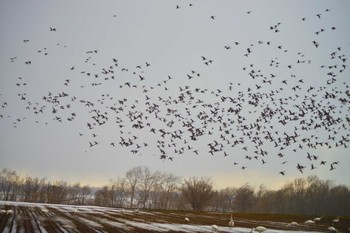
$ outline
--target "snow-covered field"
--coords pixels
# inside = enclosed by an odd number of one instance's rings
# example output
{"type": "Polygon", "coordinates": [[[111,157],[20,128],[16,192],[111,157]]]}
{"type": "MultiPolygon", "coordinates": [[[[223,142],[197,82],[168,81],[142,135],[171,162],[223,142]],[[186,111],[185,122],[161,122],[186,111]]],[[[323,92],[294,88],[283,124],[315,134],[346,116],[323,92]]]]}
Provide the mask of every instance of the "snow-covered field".
{"type": "Polygon", "coordinates": [[[172,213],[168,213],[152,211],[132,210],[91,206],[75,206],[46,204],[15,202],[9,202],[5,203],[0,201],[0,232],[21,232],[25,233],[32,232],[39,232],[43,233],[50,232],[109,232],[188,232],[192,233],[197,232],[231,232],[242,233],[251,232],[252,227],[262,225],[268,228],[265,232],[276,233],[281,233],[283,232],[292,233],[296,232],[300,233],[314,231],[324,232],[327,228],[323,227],[315,228],[301,224],[297,227],[290,226],[289,223],[277,222],[262,222],[240,219],[235,219],[235,227],[232,228],[228,227],[228,215],[220,214],[207,214],[180,213],[176,212],[172,213]],[[184,217],[190,218],[189,224],[185,222],[184,217]],[[243,225],[248,227],[240,227],[243,225]]]}

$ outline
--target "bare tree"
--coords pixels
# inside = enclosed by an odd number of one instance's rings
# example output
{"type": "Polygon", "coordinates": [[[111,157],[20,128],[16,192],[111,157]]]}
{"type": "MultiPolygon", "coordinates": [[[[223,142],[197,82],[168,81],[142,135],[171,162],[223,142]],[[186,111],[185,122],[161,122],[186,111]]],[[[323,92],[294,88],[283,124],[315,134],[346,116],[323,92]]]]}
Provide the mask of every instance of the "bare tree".
{"type": "Polygon", "coordinates": [[[107,186],[107,185],[102,187],[102,188],[95,193],[95,204],[98,205],[114,207],[117,205],[117,190],[116,185],[112,184],[113,185],[107,186]]]}
{"type": "Polygon", "coordinates": [[[17,189],[19,185],[20,178],[15,171],[9,170],[5,168],[0,173],[0,195],[1,199],[7,201],[11,200],[15,201],[16,200],[16,196],[20,193],[17,193],[18,190],[17,189]]]}
{"type": "Polygon", "coordinates": [[[238,188],[235,199],[235,205],[238,211],[241,212],[246,212],[252,209],[253,207],[255,197],[254,193],[254,189],[248,184],[246,184],[238,188]]]}
{"type": "Polygon", "coordinates": [[[206,178],[190,177],[189,179],[185,179],[183,184],[181,190],[183,196],[190,204],[193,210],[205,210],[208,206],[214,195],[212,182],[210,178],[206,178]]]}
{"type": "Polygon", "coordinates": [[[326,206],[328,195],[325,194],[329,193],[329,191],[332,184],[331,181],[324,181],[320,180],[317,176],[309,176],[308,178],[307,176],[308,187],[305,194],[307,199],[306,203],[305,203],[307,211],[308,214],[312,213],[313,214],[324,213],[326,210],[326,206]]]}
{"type": "Polygon", "coordinates": [[[236,194],[237,189],[235,188],[230,187],[226,188],[216,192],[214,199],[212,208],[216,211],[229,212],[234,210],[234,201],[236,194]]]}
{"type": "Polygon", "coordinates": [[[349,215],[350,211],[350,191],[348,187],[344,185],[338,185],[331,188],[328,193],[328,201],[322,204],[328,206],[328,213],[334,215],[349,215]]]}
{"type": "Polygon", "coordinates": [[[266,208],[265,212],[269,211],[272,213],[285,213],[283,214],[291,213],[292,205],[290,198],[291,198],[290,191],[284,187],[284,188],[281,189],[277,191],[272,192],[269,194],[271,195],[266,197],[269,202],[269,204],[266,208]]]}
{"type": "Polygon", "coordinates": [[[39,201],[39,197],[41,186],[42,188],[41,181],[39,178],[33,178],[29,176],[25,176],[24,180],[21,190],[22,188],[22,200],[25,202],[37,202],[39,201]]]}
{"type": "Polygon", "coordinates": [[[254,207],[254,211],[259,212],[263,212],[270,206],[269,199],[270,198],[271,198],[269,190],[262,184],[261,184],[259,188],[259,189],[256,194],[254,207]]]}
{"type": "Polygon", "coordinates": [[[80,201],[78,202],[82,205],[88,204],[86,202],[88,201],[88,197],[91,195],[92,191],[90,186],[88,185],[86,185],[82,187],[81,186],[79,198],[80,201]]]}
{"type": "MultiPolygon", "coordinates": [[[[280,190],[267,190],[262,184],[256,194],[250,185],[246,184],[239,188],[228,188],[217,191],[213,191],[212,182],[209,178],[192,177],[182,182],[180,177],[173,174],[152,172],[146,167],[136,167],[129,170],[125,178],[119,178],[115,181],[111,180],[111,184],[103,187],[96,192],[93,200],[95,205],[124,207],[129,193],[133,196],[129,207],[133,207],[136,192],[141,196],[140,204],[146,207],[147,201],[151,199],[153,208],[174,209],[183,209],[227,211],[238,211],[242,212],[251,211],[286,214],[305,214],[312,215],[316,214],[339,215],[350,215],[350,190],[348,186],[342,185],[336,185],[330,180],[321,180],[316,176],[310,176],[306,178],[298,178],[286,184],[280,190]]],[[[4,200],[34,202],[85,205],[92,192],[89,186],[82,186],[78,183],[71,185],[63,181],[50,182],[45,179],[33,178],[29,176],[21,177],[14,171],[3,168],[0,172],[0,199],[4,200]]]]}
{"type": "Polygon", "coordinates": [[[80,204],[79,201],[79,197],[81,188],[80,183],[75,183],[73,186],[67,187],[67,198],[65,202],[68,204],[80,204]]]}
{"type": "Polygon", "coordinates": [[[169,204],[170,198],[171,193],[177,190],[180,183],[182,179],[181,177],[171,173],[167,174],[168,173],[163,173],[162,175],[162,179],[159,185],[163,195],[162,195],[164,198],[164,203],[163,208],[167,209],[169,208],[169,204]]]}
{"type": "Polygon", "coordinates": [[[127,186],[127,182],[125,178],[121,178],[117,177],[119,178],[115,181],[112,181],[112,189],[114,190],[115,194],[116,202],[116,206],[120,207],[124,207],[124,204],[127,196],[128,190],[127,186]]]}
{"type": "Polygon", "coordinates": [[[39,185],[40,189],[39,187],[39,192],[37,194],[37,202],[43,203],[47,202],[47,197],[45,188],[46,186],[47,181],[46,178],[41,178],[38,185],[39,185]]]}
{"type": "Polygon", "coordinates": [[[307,189],[307,183],[304,179],[300,178],[296,178],[291,184],[292,190],[292,199],[289,201],[292,201],[294,204],[294,208],[295,214],[299,213],[300,214],[305,214],[306,212],[306,208],[305,204],[306,200],[305,196],[307,189]]]}
{"type": "Polygon", "coordinates": [[[67,186],[67,195],[65,203],[69,204],[78,205],[84,205],[88,197],[91,193],[91,189],[88,185],[82,186],[81,187],[80,183],[77,183],[72,186],[70,185],[67,186]]]}
{"type": "Polygon", "coordinates": [[[130,194],[131,198],[130,203],[130,208],[133,208],[133,204],[135,196],[135,193],[137,186],[139,183],[142,176],[142,167],[140,166],[136,167],[134,167],[132,168],[127,171],[125,176],[129,186],[130,190],[130,194]]]}
{"type": "Polygon", "coordinates": [[[146,202],[148,201],[150,193],[153,187],[154,187],[160,182],[162,177],[160,172],[159,171],[151,172],[149,168],[145,166],[144,168],[143,166],[142,174],[139,185],[140,189],[141,201],[143,208],[146,208],[146,202]]]}
{"type": "Polygon", "coordinates": [[[108,186],[104,186],[96,192],[95,193],[94,204],[100,206],[111,206],[110,197],[109,193],[108,195],[109,189],[108,191],[108,186]]]}
{"type": "Polygon", "coordinates": [[[55,204],[66,203],[68,195],[68,187],[66,182],[62,181],[57,181],[55,182],[48,182],[45,187],[46,191],[47,202],[55,204]]]}

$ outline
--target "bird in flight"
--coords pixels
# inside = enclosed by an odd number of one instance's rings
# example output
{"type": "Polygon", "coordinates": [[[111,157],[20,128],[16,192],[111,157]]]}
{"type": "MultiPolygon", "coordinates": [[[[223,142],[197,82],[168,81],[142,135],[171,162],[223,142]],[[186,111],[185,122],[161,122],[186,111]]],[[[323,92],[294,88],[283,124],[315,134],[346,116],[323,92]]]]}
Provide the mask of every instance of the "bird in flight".
{"type": "MultiPolygon", "coordinates": [[[[163,160],[172,161],[176,159],[175,155],[190,154],[199,155],[203,152],[198,144],[210,139],[208,154],[222,156],[228,158],[235,156],[235,169],[249,169],[249,164],[241,165],[240,157],[249,163],[259,161],[267,167],[271,164],[271,154],[277,155],[279,165],[287,164],[288,153],[301,154],[301,159],[295,168],[302,173],[312,170],[324,169],[333,171],[338,167],[336,162],[331,163],[308,153],[305,157],[306,149],[341,147],[347,148],[349,143],[349,110],[345,108],[349,100],[350,92],[348,83],[340,83],[348,64],[345,44],[335,44],[332,50],[316,62],[312,61],[313,50],[317,49],[317,56],[321,56],[328,35],[332,38],[339,33],[332,21],[324,23],[328,17],[327,13],[323,12],[316,15],[312,12],[296,22],[308,28],[307,19],[315,19],[319,24],[317,34],[305,39],[305,46],[311,51],[296,51],[289,44],[277,39],[281,35],[268,32],[280,32],[281,23],[275,23],[268,27],[261,27],[266,33],[266,40],[255,37],[242,40],[236,35],[228,36],[224,34],[221,42],[214,45],[202,38],[208,47],[198,44],[199,49],[193,60],[186,58],[186,71],[180,65],[176,67],[179,73],[169,74],[166,70],[159,80],[152,82],[158,75],[157,68],[162,69],[158,62],[146,61],[140,53],[141,61],[131,62],[104,53],[102,48],[92,48],[81,51],[83,59],[65,64],[64,69],[70,74],[60,79],[65,85],[49,88],[55,90],[36,101],[28,91],[33,84],[24,78],[12,83],[17,87],[14,95],[28,113],[38,118],[72,125],[76,123],[79,116],[88,115],[78,119],[83,121],[83,126],[88,133],[79,129],[81,139],[90,138],[86,146],[92,150],[97,146],[128,147],[133,154],[141,155],[145,147],[156,149],[163,160]],[[108,139],[104,142],[99,130],[107,126],[121,140],[117,141],[108,139]],[[317,83],[302,70],[317,70],[317,83]],[[271,57],[266,65],[255,57],[265,53],[271,57]],[[268,153],[271,147],[279,152],[268,153]],[[225,71],[225,63],[229,64],[229,68],[225,71]],[[230,150],[238,150],[243,156],[230,150]],[[100,139],[91,142],[91,137],[100,139]],[[205,87],[212,84],[209,80],[214,83],[213,87],[205,87]],[[78,92],[76,87],[86,91],[78,92]],[[237,78],[243,78],[246,83],[237,78]],[[316,160],[321,161],[320,166],[316,160]]],[[[40,47],[36,56],[17,57],[24,69],[18,75],[37,66],[37,56],[48,53],[53,54],[53,49],[40,47]]],[[[25,39],[16,41],[28,49],[33,43],[33,38],[25,39]]],[[[221,15],[205,15],[209,21],[219,19],[213,23],[221,23],[221,15]]],[[[16,127],[26,121],[21,117],[10,117],[15,123],[16,127]]],[[[183,8],[177,13],[183,13],[189,5],[176,5],[176,9],[183,8]]],[[[255,15],[248,11],[242,13],[253,20],[255,15]]],[[[1,110],[6,110],[7,106],[0,97],[1,110]]],[[[61,43],[56,42],[55,50],[62,49],[61,43]]],[[[285,167],[278,173],[284,176],[287,172],[285,167]]],[[[16,62],[17,58],[12,55],[9,62],[16,62]]],[[[1,122],[7,116],[1,111],[1,122]]],[[[56,28],[51,26],[49,31],[56,32],[56,28]]],[[[191,14],[195,14],[196,7],[192,7],[191,14]]],[[[61,70],[55,70],[51,72],[61,74],[61,70]]]]}

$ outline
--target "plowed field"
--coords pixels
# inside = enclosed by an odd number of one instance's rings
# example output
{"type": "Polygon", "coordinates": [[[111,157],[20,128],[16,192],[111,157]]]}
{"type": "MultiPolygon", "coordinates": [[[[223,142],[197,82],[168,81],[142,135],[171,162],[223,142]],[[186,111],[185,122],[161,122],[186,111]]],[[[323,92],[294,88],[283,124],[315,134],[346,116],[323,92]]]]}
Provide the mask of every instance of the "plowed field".
{"type": "Polygon", "coordinates": [[[328,227],[333,226],[342,232],[349,232],[348,228],[350,224],[349,218],[341,218],[339,223],[332,223],[331,217],[324,217],[321,221],[314,225],[308,225],[304,224],[308,217],[279,215],[251,214],[233,214],[235,227],[231,228],[228,227],[228,222],[230,218],[230,214],[199,212],[167,211],[156,211],[130,210],[124,209],[89,206],[77,206],[8,202],[0,202],[0,232],[19,233],[29,233],[33,232],[50,233],[72,233],[80,232],[84,233],[101,232],[138,232],[142,233],[155,232],[214,232],[213,224],[217,226],[218,232],[227,232],[246,233],[251,232],[252,228],[260,225],[267,228],[266,232],[276,233],[283,232],[329,232],[328,227]],[[299,226],[291,226],[289,223],[293,221],[298,222],[299,226]],[[184,219],[187,216],[191,221],[187,224],[184,219]]]}

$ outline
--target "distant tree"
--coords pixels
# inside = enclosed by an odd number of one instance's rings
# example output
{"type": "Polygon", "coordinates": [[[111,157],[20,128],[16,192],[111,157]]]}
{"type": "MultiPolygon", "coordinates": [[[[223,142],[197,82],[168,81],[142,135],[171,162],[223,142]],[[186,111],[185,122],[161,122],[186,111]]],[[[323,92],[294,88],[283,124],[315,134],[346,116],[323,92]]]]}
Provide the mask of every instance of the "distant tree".
{"type": "Polygon", "coordinates": [[[86,205],[88,200],[91,195],[92,191],[90,186],[88,185],[84,185],[86,186],[81,187],[79,195],[79,203],[82,205],[86,205]]]}
{"type": "Polygon", "coordinates": [[[112,187],[111,187],[114,191],[115,193],[116,203],[115,203],[117,207],[124,207],[124,205],[127,195],[129,191],[127,186],[127,182],[125,178],[122,178],[118,177],[117,180],[113,181],[112,179],[112,187]]]}
{"type": "Polygon", "coordinates": [[[281,213],[286,214],[290,213],[291,206],[290,208],[291,203],[289,197],[290,199],[290,192],[283,188],[282,189],[275,191],[270,191],[264,198],[266,199],[265,203],[267,204],[266,208],[266,212],[273,213],[281,213]]]}
{"type": "Polygon", "coordinates": [[[80,200],[80,192],[81,188],[80,183],[76,183],[72,186],[69,186],[67,189],[67,198],[66,203],[69,204],[81,204],[79,198],[80,200]]]}
{"type": "Polygon", "coordinates": [[[262,184],[261,184],[255,196],[255,200],[254,209],[255,212],[265,212],[269,211],[271,204],[270,200],[274,197],[271,195],[271,191],[270,191],[262,184]]]}
{"type": "Polygon", "coordinates": [[[306,204],[305,206],[306,201],[305,194],[306,196],[307,187],[307,183],[304,179],[300,178],[296,178],[291,184],[291,189],[292,193],[290,202],[293,203],[294,203],[293,209],[295,214],[306,214],[306,204]]]}
{"type": "Polygon", "coordinates": [[[237,188],[229,187],[220,191],[220,193],[224,198],[225,196],[225,201],[223,203],[223,207],[222,207],[224,212],[230,211],[234,211],[234,202],[237,192],[237,188]]]}
{"type": "Polygon", "coordinates": [[[134,167],[128,170],[126,173],[125,177],[128,183],[130,190],[130,194],[131,198],[130,203],[130,208],[133,208],[133,206],[137,185],[139,185],[143,173],[142,169],[143,170],[141,166],[137,166],[139,167],[134,167]]]}
{"type": "Polygon", "coordinates": [[[306,203],[305,202],[306,208],[305,206],[307,214],[315,214],[324,213],[326,210],[327,206],[324,204],[328,202],[328,199],[327,201],[329,191],[332,185],[332,181],[325,181],[321,180],[316,176],[310,176],[306,178],[308,185],[305,195],[306,203]]]}
{"type": "Polygon", "coordinates": [[[149,168],[145,166],[142,170],[142,174],[139,185],[140,189],[141,205],[142,203],[143,208],[146,208],[146,202],[148,201],[151,190],[160,182],[162,177],[160,172],[159,171],[151,172],[149,168]]]}
{"type": "Polygon", "coordinates": [[[16,198],[19,193],[19,188],[18,190],[20,179],[20,178],[15,171],[10,170],[5,168],[1,170],[0,175],[0,197],[2,200],[9,201],[9,200],[16,201],[16,198]]]}
{"type": "Polygon", "coordinates": [[[46,190],[45,189],[46,186],[48,181],[47,182],[46,178],[41,178],[38,185],[39,185],[40,189],[39,187],[39,192],[36,194],[38,199],[37,198],[37,202],[42,203],[43,203],[47,202],[46,190]]]}
{"type": "Polygon", "coordinates": [[[180,177],[169,173],[152,172],[146,167],[134,167],[127,172],[126,176],[115,181],[111,180],[111,184],[103,187],[96,191],[94,198],[90,197],[93,189],[88,186],[82,186],[78,183],[71,185],[63,181],[52,182],[43,178],[21,177],[14,171],[5,168],[0,171],[0,200],[66,204],[93,204],[103,206],[114,206],[123,207],[130,193],[132,201],[128,206],[134,207],[136,193],[140,195],[140,204],[145,208],[148,200],[152,200],[152,208],[195,210],[233,211],[248,212],[248,211],[283,214],[334,215],[350,215],[350,190],[348,186],[342,185],[335,185],[332,181],[319,179],[316,175],[305,178],[297,178],[286,184],[279,190],[268,190],[262,184],[256,193],[250,185],[246,184],[237,189],[230,188],[214,191],[211,179],[192,177],[183,181],[180,177]]]}
{"type": "Polygon", "coordinates": [[[223,197],[218,190],[213,190],[213,196],[212,200],[211,200],[208,208],[210,211],[219,212],[223,211],[222,208],[222,204],[221,204],[224,200],[223,201],[223,197]]]}
{"type": "Polygon", "coordinates": [[[68,185],[67,190],[68,190],[66,203],[69,204],[78,205],[82,205],[86,204],[87,199],[91,194],[91,189],[88,185],[82,186],[79,184],[81,183],[77,183],[73,185],[68,185]]]}
{"type": "Polygon", "coordinates": [[[104,187],[100,189],[95,192],[94,203],[95,205],[100,206],[110,206],[110,204],[108,200],[108,196],[107,191],[108,187],[106,186],[104,186],[104,187]]]}
{"type": "Polygon", "coordinates": [[[236,209],[240,212],[247,212],[252,210],[254,204],[255,198],[254,192],[254,188],[248,184],[246,184],[237,189],[237,190],[235,198],[235,205],[236,209]]]}
{"type": "Polygon", "coordinates": [[[193,210],[205,210],[214,196],[213,185],[211,179],[207,178],[190,177],[189,179],[185,179],[181,189],[181,192],[183,196],[190,204],[193,210]]]}
{"type": "Polygon", "coordinates": [[[215,194],[211,204],[211,209],[215,211],[228,212],[234,211],[234,201],[236,194],[236,188],[228,187],[215,192],[215,194]]]}
{"type": "Polygon", "coordinates": [[[97,205],[104,206],[115,207],[116,205],[116,188],[114,185],[106,186],[108,185],[104,186],[95,193],[95,204],[97,205]]]}
{"type": "Polygon", "coordinates": [[[327,201],[326,203],[323,203],[324,206],[325,204],[328,208],[327,214],[338,215],[349,215],[350,213],[350,191],[348,187],[344,185],[339,185],[332,187],[329,191],[327,201]]]}
{"type": "Polygon", "coordinates": [[[48,182],[46,185],[45,190],[48,204],[49,203],[55,204],[59,204],[66,203],[68,200],[68,186],[66,182],[62,181],[57,181],[55,182],[48,182]]]}
{"type": "Polygon", "coordinates": [[[21,197],[22,195],[22,201],[27,202],[39,202],[40,198],[40,193],[42,186],[42,180],[41,180],[38,178],[33,178],[29,176],[24,177],[24,181],[21,188],[22,192],[21,197]]]}
{"type": "Polygon", "coordinates": [[[162,192],[163,208],[168,209],[171,196],[172,193],[177,190],[180,183],[182,179],[181,177],[176,175],[172,173],[163,173],[161,176],[161,181],[159,182],[159,186],[162,192]]]}
{"type": "Polygon", "coordinates": [[[160,186],[160,183],[157,183],[152,189],[149,194],[149,200],[152,204],[147,206],[148,208],[159,209],[166,209],[165,206],[164,202],[164,198],[163,193],[160,186]]]}

